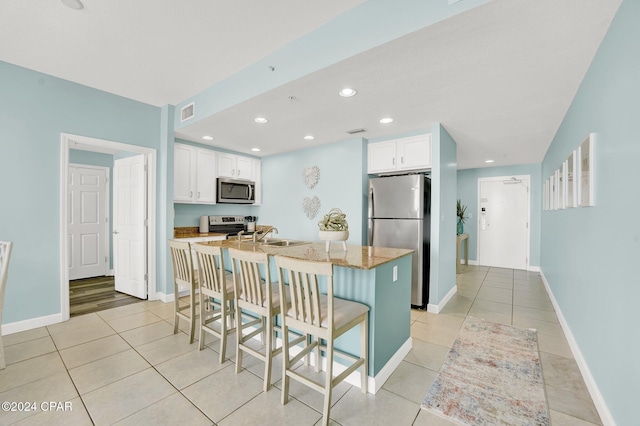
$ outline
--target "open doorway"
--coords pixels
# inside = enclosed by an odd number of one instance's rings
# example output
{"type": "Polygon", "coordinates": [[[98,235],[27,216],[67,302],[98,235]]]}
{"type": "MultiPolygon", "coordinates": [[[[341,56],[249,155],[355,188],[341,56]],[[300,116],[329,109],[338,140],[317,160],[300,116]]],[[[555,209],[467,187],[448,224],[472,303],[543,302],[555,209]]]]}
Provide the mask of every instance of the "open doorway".
{"type": "MultiPolygon", "coordinates": [[[[140,220],[141,238],[135,243],[136,247],[142,247],[144,254],[136,258],[135,268],[118,266],[117,258],[129,260],[129,247],[125,246],[129,239],[115,238],[112,245],[107,242],[119,231],[113,228],[112,214],[108,214],[109,222],[106,241],[104,241],[105,255],[101,260],[109,263],[108,273],[99,277],[100,283],[77,283],[104,286],[109,285],[109,275],[122,274],[126,275],[132,270],[139,271],[144,287],[144,293],[137,292],[135,296],[152,300],[156,299],[155,264],[155,223],[156,153],[155,149],[69,134],[61,134],[61,213],[60,217],[61,265],[61,309],[63,320],[70,319],[70,267],[73,263],[73,243],[69,233],[73,222],[69,220],[73,207],[69,190],[71,186],[70,177],[70,153],[77,151],[85,151],[110,155],[115,158],[141,157],[143,166],[136,171],[143,174],[143,187],[133,198],[141,204],[141,211],[144,217],[140,220]],[[116,255],[120,248],[120,256],[116,255]]],[[[94,255],[90,249],[89,254],[94,255]]]]}

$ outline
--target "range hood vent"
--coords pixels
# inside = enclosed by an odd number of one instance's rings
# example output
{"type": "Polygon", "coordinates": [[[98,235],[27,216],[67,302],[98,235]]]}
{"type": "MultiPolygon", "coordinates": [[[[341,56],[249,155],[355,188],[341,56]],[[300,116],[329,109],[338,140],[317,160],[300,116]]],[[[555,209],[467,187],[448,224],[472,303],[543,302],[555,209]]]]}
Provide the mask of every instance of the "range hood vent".
{"type": "Polygon", "coordinates": [[[183,122],[190,119],[194,117],[195,110],[195,106],[193,102],[181,108],[181,122],[183,122]]]}
{"type": "Polygon", "coordinates": [[[354,129],[346,131],[346,133],[351,134],[356,134],[366,132],[366,129],[362,128],[357,128],[359,129],[354,129]]]}

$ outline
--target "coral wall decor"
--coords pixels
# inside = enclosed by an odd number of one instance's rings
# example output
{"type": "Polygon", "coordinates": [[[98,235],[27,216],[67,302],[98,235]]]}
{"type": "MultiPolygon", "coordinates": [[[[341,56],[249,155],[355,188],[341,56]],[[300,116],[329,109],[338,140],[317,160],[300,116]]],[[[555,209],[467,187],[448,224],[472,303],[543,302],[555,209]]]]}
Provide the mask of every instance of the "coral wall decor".
{"type": "Polygon", "coordinates": [[[319,180],[320,174],[320,170],[318,166],[312,166],[303,169],[302,173],[306,186],[311,189],[315,187],[319,180]]]}
{"type": "Polygon", "coordinates": [[[314,219],[317,215],[321,206],[320,200],[317,196],[311,197],[313,198],[305,197],[302,203],[304,212],[309,219],[314,219]]]}

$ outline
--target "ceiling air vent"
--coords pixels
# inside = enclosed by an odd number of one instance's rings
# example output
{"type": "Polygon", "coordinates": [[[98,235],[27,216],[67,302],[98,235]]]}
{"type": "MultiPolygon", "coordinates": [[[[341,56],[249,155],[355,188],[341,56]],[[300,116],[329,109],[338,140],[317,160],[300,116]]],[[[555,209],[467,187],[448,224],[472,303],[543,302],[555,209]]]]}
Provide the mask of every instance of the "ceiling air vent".
{"type": "Polygon", "coordinates": [[[181,108],[181,122],[183,122],[192,118],[193,118],[195,109],[194,103],[193,102],[181,108]]]}
{"type": "Polygon", "coordinates": [[[346,131],[346,133],[351,134],[355,134],[365,132],[367,131],[363,128],[357,128],[359,129],[354,129],[346,131]]]}

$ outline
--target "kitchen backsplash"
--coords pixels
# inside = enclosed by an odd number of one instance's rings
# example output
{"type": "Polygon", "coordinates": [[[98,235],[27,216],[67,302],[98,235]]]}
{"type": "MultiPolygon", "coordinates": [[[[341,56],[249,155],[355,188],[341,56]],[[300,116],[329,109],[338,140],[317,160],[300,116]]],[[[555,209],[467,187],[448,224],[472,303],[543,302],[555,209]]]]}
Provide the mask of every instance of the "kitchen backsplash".
{"type": "Polygon", "coordinates": [[[208,205],[186,204],[174,204],[174,227],[181,227],[198,226],[200,216],[205,215],[239,215],[246,216],[250,215],[259,216],[258,207],[237,204],[223,205],[208,205]]]}

